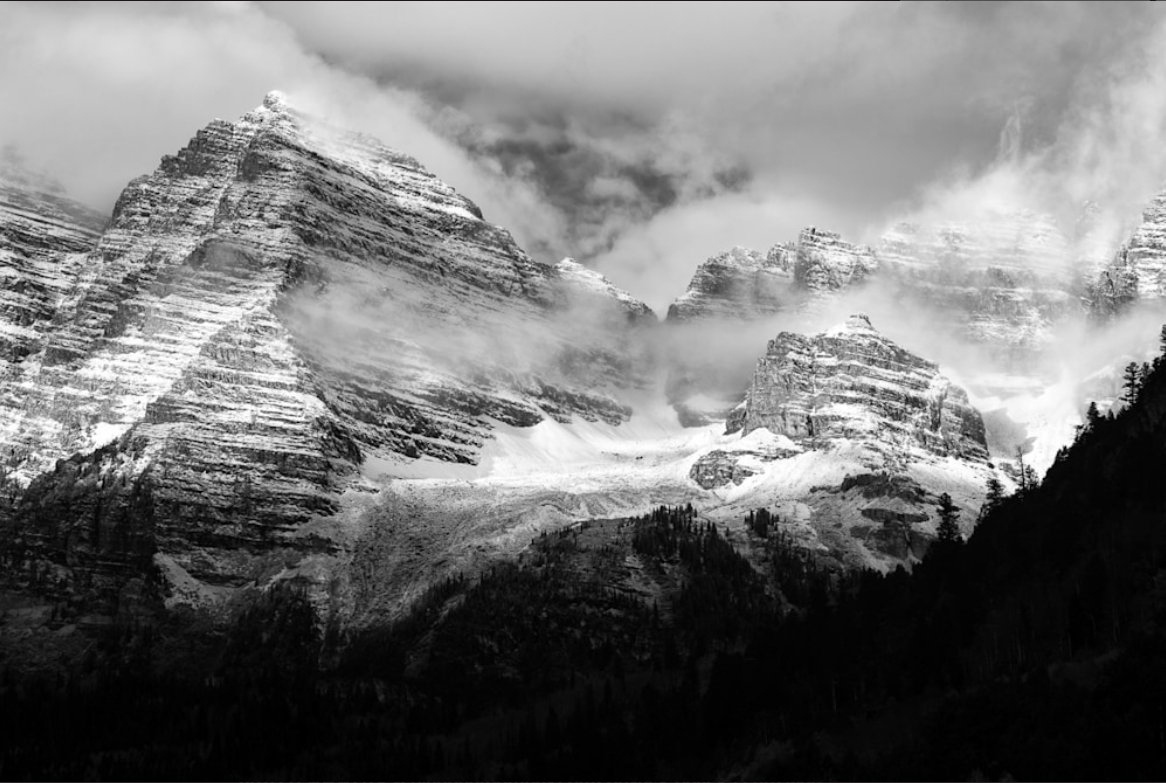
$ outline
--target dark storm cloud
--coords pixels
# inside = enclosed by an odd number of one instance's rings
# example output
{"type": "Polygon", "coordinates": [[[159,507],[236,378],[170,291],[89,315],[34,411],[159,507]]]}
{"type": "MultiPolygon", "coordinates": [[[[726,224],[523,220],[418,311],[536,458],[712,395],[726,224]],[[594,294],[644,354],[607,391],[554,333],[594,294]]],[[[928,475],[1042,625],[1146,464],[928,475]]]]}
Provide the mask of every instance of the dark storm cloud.
{"type": "Polygon", "coordinates": [[[151,169],[212,117],[236,118],[276,87],[332,119],[366,130],[413,155],[472,198],[542,258],[579,255],[658,307],[682,290],[697,262],[736,243],[766,248],[811,223],[869,241],[891,218],[910,212],[940,217],[995,200],[1051,208],[1090,196],[1129,209],[1163,179],[1166,81],[1161,15],[1152,3],[671,3],[298,3],[0,4],[0,142],[15,142],[35,160],[56,170],[82,199],[108,206],[127,180],[151,169]]]}

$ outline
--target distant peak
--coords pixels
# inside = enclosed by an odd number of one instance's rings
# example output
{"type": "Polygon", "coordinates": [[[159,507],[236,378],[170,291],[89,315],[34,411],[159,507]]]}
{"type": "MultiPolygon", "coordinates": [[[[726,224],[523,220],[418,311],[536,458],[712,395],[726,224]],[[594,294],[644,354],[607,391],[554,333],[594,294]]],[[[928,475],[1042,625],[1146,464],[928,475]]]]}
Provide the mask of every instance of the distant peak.
{"type": "Polygon", "coordinates": [[[863,313],[856,313],[849,316],[844,323],[836,325],[827,330],[824,334],[833,337],[852,334],[858,332],[863,332],[875,334],[879,334],[872,324],[868,316],[863,313]]]}
{"type": "Polygon", "coordinates": [[[265,95],[262,105],[262,107],[272,111],[286,111],[289,107],[288,98],[284,92],[277,90],[272,90],[265,95]]]}
{"type": "Polygon", "coordinates": [[[863,313],[855,313],[847,318],[846,325],[851,328],[863,328],[873,330],[873,326],[868,316],[863,313]]]}

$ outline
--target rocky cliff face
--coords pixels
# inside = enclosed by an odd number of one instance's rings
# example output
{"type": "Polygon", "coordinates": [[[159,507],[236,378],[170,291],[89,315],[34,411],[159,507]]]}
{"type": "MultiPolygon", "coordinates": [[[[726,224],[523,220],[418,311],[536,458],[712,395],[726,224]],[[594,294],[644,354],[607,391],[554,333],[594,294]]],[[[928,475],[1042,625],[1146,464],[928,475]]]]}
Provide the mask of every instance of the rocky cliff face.
{"type": "Polygon", "coordinates": [[[705,319],[755,320],[771,316],[793,305],[793,259],[796,252],[788,246],[776,245],[766,254],[739,246],[710,258],[698,267],[686,291],[669,306],[667,320],[675,322],[684,322],[705,319]]]}
{"type": "Polygon", "coordinates": [[[997,356],[1019,366],[1049,346],[1058,325],[1081,312],[1080,291],[1075,290],[1072,244],[1050,216],[1022,210],[986,212],[967,222],[926,226],[901,222],[881,237],[877,252],[888,280],[897,295],[930,309],[937,317],[937,326],[958,339],[991,346],[999,351],[997,356]]]}
{"type": "Polygon", "coordinates": [[[874,329],[866,315],[854,315],[839,327],[810,337],[784,332],[770,342],[764,358],[759,359],[739,423],[744,435],[762,427],[798,442],[819,443],[835,439],[869,439],[891,448],[921,448],[936,455],[983,461],[987,456],[983,422],[978,412],[969,405],[967,394],[940,374],[936,365],[897,346],[874,329]]]}
{"type": "MultiPolygon", "coordinates": [[[[967,222],[930,225],[899,223],[883,235],[875,249],[846,242],[836,233],[813,228],[803,229],[796,243],[775,246],[764,260],[759,253],[741,248],[712,258],[697,270],[687,292],[670,307],[669,320],[748,321],[785,312],[816,309],[840,293],[854,290],[862,282],[879,281],[883,295],[914,308],[924,308],[935,316],[936,326],[962,341],[992,346],[1001,358],[1023,363],[1048,346],[1058,324],[1082,311],[1077,279],[1083,272],[1074,265],[1074,247],[1082,242],[1068,240],[1051,216],[1022,210],[985,212],[967,222]],[[781,270],[783,275],[760,278],[761,269],[781,270]],[[759,295],[754,279],[766,280],[765,295],[759,295]],[[771,303],[760,308],[755,301],[771,303]]],[[[1151,257],[1153,229],[1147,226],[1132,252],[1134,258],[1151,257]]],[[[1145,276],[1153,276],[1153,260],[1145,260],[1145,276]]]]}
{"type": "Polygon", "coordinates": [[[1143,212],[1141,223],[1113,256],[1112,261],[1100,270],[1094,283],[1092,302],[1094,314],[1104,317],[1116,313],[1128,304],[1141,300],[1160,300],[1166,297],[1166,191],[1155,196],[1143,212]]]}
{"type": "Polygon", "coordinates": [[[805,292],[810,301],[818,300],[862,283],[879,270],[879,259],[869,247],[846,242],[836,233],[811,227],[803,230],[798,237],[794,274],[796,289],[805,292]]]}
{"type": "Polygon", "coordinates": [[[767,319],[781,312],[791,312],[811,301],[861,283],[878,271],[879,260],[870,248],[845,242],[837,233],[810,227],[801,232],[796,242],[776,245],[765,254],[741,246],[714,256],[698,267],[686,291],[669,306],[667,321],[679,323],[706,320],[753,321],[767,319]]]}
{"type": "Polygon", "coordinates": [[[15,364],[40,348],[40,343],[55,314],[57,304],[83,271],[81,255],[95,245],[105,218],[66,197],[60,185],[49,178],[26,169],[14,150],[0,150],[0,363],[0,377],[10,372],[15,364]]]}
{"type": "MultiPolygon", "coordinates": [[[[331,521],[365,483],[357,467],[370,460],[426,458],[475,464],[497,421],[522,428],[546,419],[624,422],[631,411],[614,396],[644,383],[653,370],[630,333],[652,319],[646,307],[576,265],[545,266],[530,259],[505,231],[486,222],[477,207],[407,157],[367,137],[338,130],[301,115],[275,93],[238,122],[214,121],[152,174],[133,181],[120,196],[108,227],[97,241],[89,223],[70,232],[52,208],[26,210],[48,230],[31,231],[20,255],[0,249],[0,262],[43,281],[28,306],[6,293],[6,324],[28,309],[47,314],[13,354],[0,381],[0,440],[6,448],[6,487],[28,485],[3,511],[10,578],[47,580],[57,598],[107,617],[124,613],[142,591],[201,608],[220,606],[237,590],[264,582],[313,556],[335,556],[345,538],[331,521]]],[[[3,216],[6,238],[22,230],[11,209],[3,216]]]]}

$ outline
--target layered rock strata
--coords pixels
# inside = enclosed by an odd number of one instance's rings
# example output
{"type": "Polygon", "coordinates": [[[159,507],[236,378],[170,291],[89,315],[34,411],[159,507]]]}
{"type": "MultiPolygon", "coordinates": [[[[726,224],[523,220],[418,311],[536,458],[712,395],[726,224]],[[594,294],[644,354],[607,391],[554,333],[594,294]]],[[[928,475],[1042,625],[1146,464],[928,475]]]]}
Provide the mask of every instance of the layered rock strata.
{"type": "Polygon", "coordinates": [[[739,423],[744,435],[762,427],[795,441],[820,443],[836,439],[871,441],[885,446],[916,447],[940,456],[953,456],[965,460],[986,461],[987,453],[983,423],[979,414],[968,402],[967,394],[940,373],[936,365],[901,348],[875,330],[865,315],[854,315],[841,326],[810,337],[784,331],[770,342],[765,355],[758,362],[739,423]]]}

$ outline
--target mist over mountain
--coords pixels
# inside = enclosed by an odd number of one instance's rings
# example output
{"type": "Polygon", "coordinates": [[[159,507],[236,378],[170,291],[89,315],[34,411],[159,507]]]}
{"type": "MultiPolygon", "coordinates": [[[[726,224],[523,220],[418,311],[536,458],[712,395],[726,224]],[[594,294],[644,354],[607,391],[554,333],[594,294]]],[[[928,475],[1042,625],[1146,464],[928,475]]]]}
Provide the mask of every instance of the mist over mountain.
{"type": "MultiPolygon", "coordinates": [[[[990,4],[700,6],[663,19],[653,7],[478,5],[9,3],[0,9],[0,74],[37,73],[0,82],[0,144],[0,710],[13,743],[0,755],[0,777],[862,777],[1093,774],[1102,744],[1078,738],[1077,768],[988,732],[952,739],[997,707],[1002,720],[1055,715],[1057,699],[1089,711],[1111,736],[1148,707],[1124,692],[1132,672],[1156,662],[1158,408],[1166,301],[1165,23],[1141,6],[990,4]],[[53,724],[80,712],[79,744],[67,748],[53,724]],[[162,717],[153,706],[180,699],[195,705],[188,718],[162,717]],[[898,724],[910,739],[877,739],[898,724]],[[260,724],[289,732],[263,739],[260,724]]],[[[1154,776],[1149,739],[1132,730],[1128,771],[1154,776]]],[[[1058,748],[1054,733],[1021,726],[1015,734],[1058,748]]]]}

